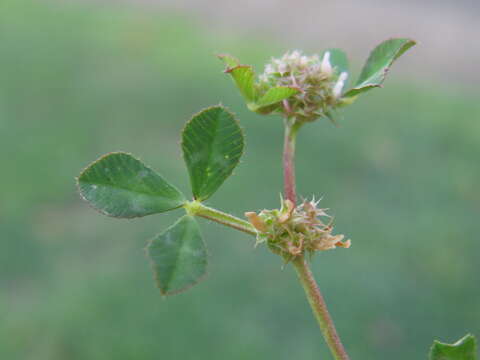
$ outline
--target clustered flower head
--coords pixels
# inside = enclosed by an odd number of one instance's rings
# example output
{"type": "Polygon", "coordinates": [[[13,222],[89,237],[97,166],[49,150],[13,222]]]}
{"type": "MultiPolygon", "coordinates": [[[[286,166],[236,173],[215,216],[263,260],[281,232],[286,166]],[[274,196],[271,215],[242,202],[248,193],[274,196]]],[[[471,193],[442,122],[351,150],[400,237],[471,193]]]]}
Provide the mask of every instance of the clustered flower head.
{"type": "Polygon", "coordinates": [[[282,112],[288,117],[295,117],[297,121],[306,122],[310,122],[322,117],[332,118],[332,110],[336,107],[342,104],[341,96],[348,74],[347,72],[339,72],[336,68],[332,67],[330,60],[331,53],[329,51],[325,52],[321,60],[317,55],[309,56],[304,55],[299,51],[293,51],[287,53],[278,59],[274,58],[265,67],[264,73],[259,78],[259,84],[260,88],[269,88],[273,86],[284,86],[296,88],[300,91],[283,102],[282,112]]]}
{"type": "Polygon", "coordinates": [[[306,200],[296,208],[290,200],[282,200],[282,204],[281,209],[267,210],[263,210],[258,214],[254,212],[248,212],[245,214],[257,231],[257,244],[262,243],[266,243],[272,251],[284,257],[288,261],[307,252],[311,254],[317,251],[329,250],[338,247],[349,248],[351,243],[350,240],[343,241],[345,235],[332,235],[333,228],[331,217],[322,209],[318,207],[319,201],[312,200],[308,201],[306,200]],[[328,218],[328,223],[323,222],[321,218],[328,218]]]}

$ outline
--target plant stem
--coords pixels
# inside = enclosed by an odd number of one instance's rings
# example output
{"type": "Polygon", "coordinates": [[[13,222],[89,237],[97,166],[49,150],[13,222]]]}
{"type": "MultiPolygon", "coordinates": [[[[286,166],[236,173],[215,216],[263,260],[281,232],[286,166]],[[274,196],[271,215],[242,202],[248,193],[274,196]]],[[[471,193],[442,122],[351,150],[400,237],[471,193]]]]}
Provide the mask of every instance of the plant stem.
{"type": "Polygon", "coordinates": [[[290,200],[294,204],[296,204],[296,191],[295,174],[294,159],[295,151],[296,135],[298,130],[300,126],[295,121],[295,119],[290,119],[286,118],[285,121],[285,134],[284,141],[283,160],[284,182],[284,194],[286,199],[290,200]]]}
{"type": "MultiPolygon", "coordinates": [[[[303,287],[308,300],[319,325],[321,331],[332,354],[336,360],[350,360],[336,331],[334,323],[329,313],[325,302],[319,288],[307,263],[303,255],[299,255],[292,262],[296,270],[299,279],[303,287]]],[[[285,119],[285,131],[283,159],[284,171],[284,196],[296,205],[296,196],[295,173],[294,162],[296,134],[301,125],[296,122],[295,119],[285,119]]]]}
{"type": "Polygon", "coordinates": [[[202,217],[235,229],[239,230],[248,234],[256,236],[257,232],[255,228],[247,221],[236,217],[227,213],[222,212],[218,210],[208,207],[197,201],[187,202],[184,206],[188,214],[202,217]]]}
{"type": "Polygon", "coordinates": [[[292,262],[296,270],[299,279],[303,287],[310,305],[319,325],[325,340],[336,360],[348,360],[349,358],[342,344],[334,324],[333,320],[330,315],[323,297],[310,269],[304,257],[305,256],[297,256],[292,262]]]}

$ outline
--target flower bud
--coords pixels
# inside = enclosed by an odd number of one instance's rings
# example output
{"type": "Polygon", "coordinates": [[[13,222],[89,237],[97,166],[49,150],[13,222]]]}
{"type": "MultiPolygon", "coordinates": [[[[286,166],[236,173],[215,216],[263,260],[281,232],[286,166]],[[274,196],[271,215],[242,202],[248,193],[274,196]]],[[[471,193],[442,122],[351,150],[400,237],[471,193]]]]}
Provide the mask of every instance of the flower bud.
{"type": "Polygon", "coordinates": [[[328,51],[324,54],[320,68],[321,72],[328,76],[328,77],[332,75],[333,71],[330,61],[330,52],[328,51]]]}
{"type": "Polygon", "coordinates": [[[341,95],[345,82],[348,77],[348,73],[346,72],[342,72],[339,77],[337,81],[334,86],[333,90],[333,94],[335,98],[339,98],[341,95]]]}

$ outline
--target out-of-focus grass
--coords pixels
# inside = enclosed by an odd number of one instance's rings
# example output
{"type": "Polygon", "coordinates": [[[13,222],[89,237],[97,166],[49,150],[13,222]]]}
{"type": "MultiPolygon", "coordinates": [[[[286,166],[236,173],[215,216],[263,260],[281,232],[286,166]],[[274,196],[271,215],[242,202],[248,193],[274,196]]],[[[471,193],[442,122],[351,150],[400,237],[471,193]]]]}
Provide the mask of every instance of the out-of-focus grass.
{"type": "MultiPolygon", "coordinates": [[[[119,150],[131,151],[188,192],[188,181],[177,140],[187,118],[202,107],[221,102],[237,112],[247,136],[247,152],[236,173],[208,203],[241,216],[243,211],[277,207],[281,188],[279,153],[282,139],[280,118],[263,118],[249,113],[212,53],[227,50],[255,64],[271,55],[272,46],[218,37],[179,15],[110,6],[70,6],[6,0],[0,6],[0,240],[0,358],[47,360],[80,359],[300,359],[327,358],[327,352],[291,268],[282,271],[280,260],[261,247],[254,250],[252,239],[212,224],[201,224],[211,252],[211,274],[205,282],[185,294],[163,300],[155,288],[143,250],[145,241],[173,221],[177,213],[123,222],[100,216],[77,198],[73,180],[81,168],[105,152],[119,150]]],[[[480,106],[473,95],[430,88],[427,84],[401,85],[394,71],[384,90],[374,90],[345,112],[339,129],[324,121],[305,126],[298,143],[298,183],[301,196],[324,195],[323,203],[336,217],[337,230],[353,238],[353,248],[324,253],[314,259],[314,268],[346,344],[354,359],[389,359],[424,358],[433,336],[452,341],[468,331],[480,334],[479,244],[480,106]]]]}

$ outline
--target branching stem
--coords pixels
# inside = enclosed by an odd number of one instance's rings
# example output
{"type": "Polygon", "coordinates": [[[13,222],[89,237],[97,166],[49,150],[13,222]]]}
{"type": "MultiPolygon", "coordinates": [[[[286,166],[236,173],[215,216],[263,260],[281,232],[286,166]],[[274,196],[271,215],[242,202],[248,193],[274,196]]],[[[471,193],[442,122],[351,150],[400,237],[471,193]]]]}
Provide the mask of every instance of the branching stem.
{"type": "MultiPolygon", "coordinates": [[[[350,360],[336,331],[334,323],[329,313],[325,302],[308,264],[303,255],[299,255],[292,262],[296,270],[299,280],[303,287],[308,300],[319,325],[326,342],[330,349],[332,354],[336,360],[350,360]]],[[[293,119],[285,119],[285,139],[283,156],[284,178],[284,192],[285,198],[296,204],[296,192],[294,160],[295,150],[295,143],[297,132],[301,125],[293,119]]],[[[256,236],[258,231],[247,221],[234,216],[206,206],[198,201],[192,201],[184,203],[184,207],[188,214],[202,217],[241,231],[251,235],[256,236]]]]}
{"type": "MultiPolygon", "coordinates": [[[[335,360],[350,360],[345,349],[342,344],[335,327],[333,320],[330,315],[323,297],[310,269],[308,264],[303,255],[299,255],[292,262],[296,270],[299,280],[303,287],[308,300],[319,325],[325,340],[335,360]]],[[[295,119],[285,119],[285,138],[283,158],[284,172],[284,196],[296,205],[296,194],[295,175],[294,160],[296,135],[300,125],[296,123],[295,119]]]]}

